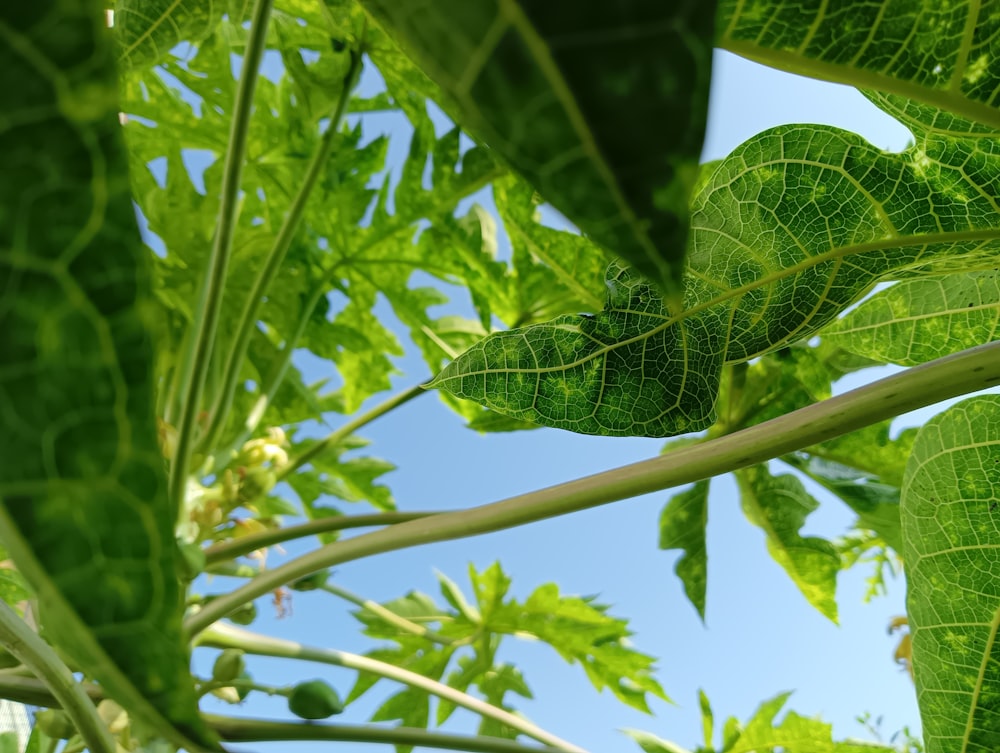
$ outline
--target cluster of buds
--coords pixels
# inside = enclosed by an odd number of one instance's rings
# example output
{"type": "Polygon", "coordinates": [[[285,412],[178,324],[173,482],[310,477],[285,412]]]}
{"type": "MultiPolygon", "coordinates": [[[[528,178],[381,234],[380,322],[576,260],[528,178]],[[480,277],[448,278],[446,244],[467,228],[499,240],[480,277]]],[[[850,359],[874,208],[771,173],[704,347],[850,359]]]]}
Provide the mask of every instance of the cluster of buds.
{"type": "Polygon", "coordinates": [[[235,455],[228,467],[218,474],[214,483],[208,486],[203,485],[194,479],[189,480],[186,497],[187,517],[179,534],[184,541],[197,542],[210,538],[213,531],[228,520],[235,509],[242,507],[253,510],[254,501],[268,494],[277,482],[277,474],[288,462],[287,447],[288,441],[283,430],[277,427],[269,427],[265,436],[247,441],[235,455]]]}

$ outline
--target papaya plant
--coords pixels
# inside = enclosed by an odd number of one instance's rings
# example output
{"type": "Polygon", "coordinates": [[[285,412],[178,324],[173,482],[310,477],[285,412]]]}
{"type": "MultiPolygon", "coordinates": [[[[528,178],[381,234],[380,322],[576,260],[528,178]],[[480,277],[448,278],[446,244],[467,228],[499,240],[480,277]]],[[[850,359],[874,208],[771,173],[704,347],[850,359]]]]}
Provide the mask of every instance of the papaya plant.
{"type": "MultiPolygon", "coordinates": [[[[658,520],[660,548],[680,552],[675,569],[692,607],[707,616],[707,499],[715,478],[732,472],[742,510],[807,602],[835,622],[837,573],[866,560],[877,564],[871,590],[880,590],[885,568],[903,568],[908,608],[897,658],[913,675],[923,732],[888,743],[840,740],[823,721],[786,712],[787,692],[764,701],[744,724],[731,717],[718,728],[706,693],[698,696],[704,740],[695,751],[967,751],[1000,749],[997,538],[1000,531],[1000,397],[971,395],[912,430],[891,425],[904,412],[1000,386],[1000,3],[736,0],[608,3],[355,0],[43,0],[1,9],[0,210],[0,561],[0,697],[41,706],[30,750],[224,750],[228,742],[316,741],[491,752],[589,750],[530,721],[516,705],[533,694],[527,676],[500,648],[520,639],[546,645],[625,705],[644,713],[668,697],[651,656],[633,646],[628,622],[600,600],[543,583],[523,597],[500,564],[470,569],[467,586],[438,573],[440,599],[416,590],[384,602],[350,592],[334,568],[381,554],[508,529],[675,487],[658,520]],[[486,436],[548,427],[588,435],[668,439],[657,457],[480,506],[447,511],[399,506],[383,477],[395,466],[370,454],[362,430],[406,403],[436,393],[442,416],[486,436]],[[720,160],[701,165],[713,52],[717,47],[782,70],[853,86],[912,135],[910,146],[892,153],[831,125],[790,124],[757,134],[720,160]],[[266,597],[281,617],[306,593],[351,603],[367,653],[304,644],[250,630],[266,597]],[[804,531],[820,487],[857,517],[850,533],[834,542],[804,531]],[[339,667],[355,678],[347,688],[304,668],[291,683],[271,679],[265,657],[339,667]],[[210,714],[209,703],[249,704],[279,696],[295,721],[210,714]],[[887,364],[899,371],[834,396],[842,377],[887,364]],[[426,370],[393,392],[400,357],[414,353],[426,370]],[[409,123],[409,143],[377,131],[380,116],[409,123]],[[377,683],[391,695],[363,712],[377,683]],[[336,376],[310,383],[308,362],[336,376]],[[576,227],[546,221],[552,206],[576,227]],[[212,656],[204,673],[191,654],[212,656]]],[[[627,730],[621,744],[653,753],[688,750],[650,731],[627,730]]]]}

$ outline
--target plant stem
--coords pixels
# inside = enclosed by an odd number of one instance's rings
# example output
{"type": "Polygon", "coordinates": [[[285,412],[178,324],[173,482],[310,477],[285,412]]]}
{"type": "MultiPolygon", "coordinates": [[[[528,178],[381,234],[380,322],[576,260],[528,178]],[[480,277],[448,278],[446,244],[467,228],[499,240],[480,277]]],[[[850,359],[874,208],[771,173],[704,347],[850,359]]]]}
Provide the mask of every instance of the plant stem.
{"type": "Polygon", "coordinates": [[[249,554],[254,551],[304,537],[346,529],[392,525],[441,514],[433,511],[423,512],[393,512],[346,516],[334,516],[321,518],[297,525],[261,532],[227,540],[205,548],[206,565],[212,565],[249,554]]]}
{"type": "Polygon", "coordinates": [[[287,583],[328,567],[389,551],[497,531],[697,481],[762,462],[937,402],[1000,384],[1000,340],[920,365],[854,390],[742,430],[692,446],[680,448],[665,455],[479,507],[442,514],[402,524],[325,546],[263,573],[240,588],[211,602],[186,620],[185,627],[192,636],[243,605],[287,583]]]}
{"type": "Polygon", "coordinates": [[[390,744],[400,746],[414,746],[425,748],[464,751],[468,753],[546,753],[565,749],[547,747],[527,746],[513,741],[495,737],[459,735],[429,731],[417,728],[398,727],[388,728],[369,725],[339,725],[304,722],[282,722],[226,717],[205,713],[206,722],[225,740],[231,742],[294,741],[316,740],[390,744]]]}
{"type": "Polygon", "coordinates": [[[493,719],[547,745],[573,753],[587,753],[584,750],[551,734],[522,718],[441,683],[405,669],[367,657],[337,650],[311,647],[290,641],[261,635],[226,624],[220,624],[212,627],[199,637],[199,645],[220,648],[237,648],[256,655],[314,661],[371,673],[394,680],[425,691],[486,717],[493,719]]]}
{"type": "Polygon", "coordinates": [[[225,424],[252,334],[256,328],[259,311],[270,283],[276,276],[299,227],[312,192],[327,164],[346,107],[362,66],[362,54],[360,50],[350,50],[351,62],[329,124],[309,164],[301,185],[286,215],[276,238],[246,300],[237,332],[227,357],[221,387],[209,418],[209,424],[201,444],[202,450],[211,448],[225,424]]]}
{"type": "Polygon", "coordinates": [[[94,704],[66,666],[51,647],[46,643],[5,603],[0,600],[0,644],[34,673],[44,684],[67,713],[89,749],[95,753],[115,753],[116,748],[105,725],[98,715],[94,704]]]}
{"type": "Polygon", "coordinates": [[[329,448],[335,446],[359,429],[390,411],[422,394],[428,391],[421,385],[415,385],[391,397],[329,434],[300,455],[292,460],[277,473],[278,482],[282,480],[292,473],[329,448]]]}
{"type": "Polygon", "coordinates": [[[441,635],[430,629],[405,618],[391,611],[375,601],[364,598],[338,586],[328,583],[320,586],[320,589],[356,605],[382,620],[406,632],[423,637],[431,641],[444,645],[450,645],[455,643],[454,639],[441,635]]]}
{"type": "Polygon", "coordinates": [[[229,260],[238,217],[239,193],[254,92],[264,49],[273,0],[256,0],[238,86],[223,172],[219,214],[208,268],[200,293],[193,321],[195,329],[190,331],[180,365],[179,393],[181,401],[176,452],[170,470],[169,494],[175,511],[181,515],[203,391],[216,336],[229,260]]]}

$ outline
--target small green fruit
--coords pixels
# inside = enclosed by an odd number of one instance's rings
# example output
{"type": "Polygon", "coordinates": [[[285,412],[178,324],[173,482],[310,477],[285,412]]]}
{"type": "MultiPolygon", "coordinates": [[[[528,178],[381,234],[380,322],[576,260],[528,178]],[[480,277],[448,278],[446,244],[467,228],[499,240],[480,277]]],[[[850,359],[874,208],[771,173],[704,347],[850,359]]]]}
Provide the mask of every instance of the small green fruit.
{"type": "Polygon", "coordinates": [[[51,739],[67,739],[76,734],[76,729],[69,717],[64,711],[57,709],[49,709],[35,713],[35,723],[42,732],[51,739]]]}
{"type": "Polygon", "coordinates": [[[254,622],[257,616],[257,609],[255,603],[251,603],[245,604],[235,611],[228,615],[228,619],[234,623],[240,625],[249,625],[254,622]]]}
{"type": "Polygon", "coordinates": [[[212,678],[217,681],[222,682],[228,682],[240,676],[245,670],[244,651],[241,649],[230,648],[222,651],[215,661],[212,672],[212,678]]]}
{"type": "Polygon", "coordinates": [[[184,581],[189,582],[193,580],[202,573],[206,565],[206,556],[202,547],[195,543],[190,542],[178,541],[179,561],[180,574],[184,581]]]}
{"type": "Polygon", "coordinates": [[[330,570],[322,570],[300,578],[288,585],[292,590],[302,592],[315,590],[324,586],[330,574],[330,570]]]}
{"type": "Polygon", "coordinates": [[[338,694],[329,684],[322,680],[312,680],[298,685],[294,688],[288,698],[288,706],[290,711],[301,718],[310,720],[323,719],[335,714],[339,714],[344,710],[344,706],[338,694]]]}

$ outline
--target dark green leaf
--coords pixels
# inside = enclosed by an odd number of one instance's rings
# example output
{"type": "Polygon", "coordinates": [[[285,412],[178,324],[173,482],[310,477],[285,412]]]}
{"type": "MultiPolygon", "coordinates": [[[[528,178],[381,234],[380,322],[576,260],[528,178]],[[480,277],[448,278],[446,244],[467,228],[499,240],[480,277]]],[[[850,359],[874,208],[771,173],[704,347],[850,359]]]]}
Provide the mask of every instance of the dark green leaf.
{"type": "Polygon", "coordinates": [[[1000,513],[996,510],[1000,496],[1000,395],[984,395],[963,401],[930,420],[918,433],[906,471],[902,492],[902,521],[907,580],[907,603],[915,678],[927,753],[1000,749],[1000,728],[996,712],[1000,699],[1000,649],[996,637],[1000,616],[1000,598],[997,594],[996,542],[1000,536],[1000,513]]]}
{"type": "Polygon", "coordinates": [[[704,621],[707,583],[707,555],[705,537],[708,515],[708,502],[709,480],[696,483],[691,489],[674,495],[661,512],[659,547],[665,550],[679,549],[683,551],[675,566],[675,572],[683,583],[686,595],[704,621]]]}
{"type": "Polygon", "coordinates": [[[0,185],[0,279],[5,304],[0,311],[0,350],[3,354],[0,400],[6,430],[0,433],[0,482],[4,544],[39,598],[43,628],[48,638],[141,722],[191,751],[213,744],[198,713],[181,630],[182,594],[173,530],[179,513],[169,503],[155,420],[151,307],[147,264],[130,199],[110,35],[104,27],[104,3],[94,0],[43,0],[28,7],[4,5],[0,27],[0,67],[13,83],[0,92],[0,109],[6,116],[0,131],[0,150],[5,156],[4,179],[0,185]]]}
{"type": "Polygon", "coordinates": [[[687,211],[704,132],[714,26],[715,2],[680,2],[667,5],[649,0],[583,5],[573,2],[505,4],[490,0],[436,2],[417,6],[400,0],[365,0],[365,4],[396,40],[445,91],[445,105],[471,134],[488,144],[526,178],[553,204],[600,244],[621,255],[674,294],[678,293],[687,234],[687,211]]]}

